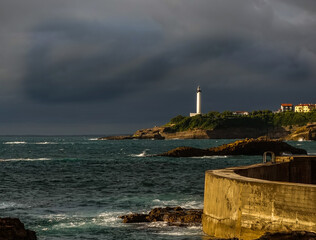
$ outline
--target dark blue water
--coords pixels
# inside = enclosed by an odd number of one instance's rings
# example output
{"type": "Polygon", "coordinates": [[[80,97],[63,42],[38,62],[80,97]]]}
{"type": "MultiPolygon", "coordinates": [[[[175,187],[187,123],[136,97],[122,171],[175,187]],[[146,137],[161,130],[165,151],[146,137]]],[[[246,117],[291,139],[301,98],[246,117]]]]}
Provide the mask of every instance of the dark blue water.
{"type": "MultiPolygon", "coordinates": [[[[220,145],[232,141],[228,140],[176,140],[164,141],[142,140],[108,141],[97,141],[90,137],[0,137],[0,217],[18,217],[25,223],[26,227],[36,231],[39,239],[51,240],[60,239],[203,239],[203,234],[200,227],[181,228],[168,226],[164,223],[136,224],[122,224],[118,216],[134,212],[145,212],[154,207],[173,206],[181,206],[187,208],[203,208],[204,172],[209,169],[215,169],[261,162],[261,156],[226,156],[202,158],[181,158],[151,157],[149,155],[163,152],[179,146],[191,146],[203,148],[220,145]]],[[[316,153],[316,142],[290,142],[295,146],[305,148],[311,153],[316,153]]]]}

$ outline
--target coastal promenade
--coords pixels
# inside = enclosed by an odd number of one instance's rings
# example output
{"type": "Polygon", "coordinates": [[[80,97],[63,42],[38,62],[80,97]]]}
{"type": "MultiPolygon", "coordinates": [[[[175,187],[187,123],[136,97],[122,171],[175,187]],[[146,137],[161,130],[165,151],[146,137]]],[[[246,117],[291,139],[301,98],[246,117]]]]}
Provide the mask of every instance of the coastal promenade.
{"type": "Polygon", "coordinates": [[[247,166],[207,171],[205,176],[204,209],[202,220],[203,226],[203,230],[206,234],[220,238],[231,238],[235,237],[246,240],[255,239],[261,236],[266,232],[274,232],[305,231],[316,232],[316,156],[288,156],[286,157],[277,157],[275,163],[266,163],[247,166]]]}

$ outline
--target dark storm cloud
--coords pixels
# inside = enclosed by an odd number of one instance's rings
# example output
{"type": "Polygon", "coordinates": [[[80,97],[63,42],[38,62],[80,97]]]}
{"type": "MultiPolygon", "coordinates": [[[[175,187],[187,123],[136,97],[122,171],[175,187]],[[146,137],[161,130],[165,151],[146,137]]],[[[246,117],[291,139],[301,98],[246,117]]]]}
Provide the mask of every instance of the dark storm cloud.
{"type": "Polygon", "coordinates": [[[114,96],[123,95],[136,88],[143,87],[139,84],[150,84],[150,82],[163,78],[168,68],[165,61],[159,57],[153,58],[147,56],[150,52],[155,51],[155,45],[161,41],[161,33],[153,26],[140,26],[135,30],[133,25],[121,29],[108,26],[97,25],[93,23],[89,24],[73,23],[61,24],[59,23],[46,26],[42,26],[33,33],[35,39],[34,44],[28,56],[27,73],[24,79],[24,84],[27,94],[33,98],[38,100],[52,102],[57,101],[82,101],[104,99],[110,99],[114,96]]]}
{"type": "Polygon", "coordinates": [[[263,76],[271,80],[286,81],[308,79],[313,73],[306,62],[301,61],[290,53],[282,52],[275,48],[269,48],[262,44],[257,44],[253,41],[235,36],[204,36],[199,38],[185,39],[179,45],[174,43],[164,46],[165,34],[159,26],[146,24],[115,26],[91,23],[71,22],[63,23],[59,21],[41,26],[33,32],[33,45],[28,56],[27,70],[24,82],[27,95],[33,99],[43,102],[80,102],[111,99],[150,89],[157,82],[170,81],[171,72],[177,72],[171,76],[178,79],[193,79],[200,66],[205,65],[205,75],[199,77],[206,79],[237,79],[228,68],[225,73],[217,71],[217,65],[221,64],[229,66],[245,71],[244,75],[245,81],[253,81],[257,79],[248,79],[254,74],[263,76]],[[185,74],[180,69],[186,69],[185,74]],[[209,64],[210,60],[214,64],[209,64]]]}
{"type": "MultiPolygon", "coordinates": [[[[4,0],[0,3],[0,79],[1,83],[0,94],[1,123],[10,122],[13,127],[15,122],[29,122],[50,125],[76,122],[81,126],[103,121],[110,124],[116,123],[123,127],[130,121],[144,124],[163,123],[176,114],[187,114],[195,109],[195,87],[200,84],[203,90],[203,111],[216,110],[252,110],[258,108],[276,109],[280,102],[286,101],[295,103],[306,102],[316,102],[314,91],[316,84],[316,17],[314,0],[289,1],[275,0],[171,0],[94,0],[90,1],[82,0],[30,0],[26,1],[4,0]]],[[[103,128],[99,125],[100,129],[112,128],[108,125],[103,128]]]]}

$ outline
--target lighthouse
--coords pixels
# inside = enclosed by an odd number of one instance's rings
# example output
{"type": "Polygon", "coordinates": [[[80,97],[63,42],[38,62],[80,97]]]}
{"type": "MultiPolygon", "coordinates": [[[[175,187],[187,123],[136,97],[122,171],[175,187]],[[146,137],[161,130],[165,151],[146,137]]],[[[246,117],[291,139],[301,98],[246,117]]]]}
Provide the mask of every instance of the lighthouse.
{"type": "Polygon", "coordinates": [[[190,113],[190,117],[194,117],[193,116],[201,114],[201,91],[202,93],[200,86],[197,87],[197,88],[196,109],[196,113],[190,113]]]}
{"type": "Polygon", "coordinates": [[[197,95],[196,110],[196,114],[201,114],[201,90],[200,86],[198,86],[197,91],[197,95]]]}

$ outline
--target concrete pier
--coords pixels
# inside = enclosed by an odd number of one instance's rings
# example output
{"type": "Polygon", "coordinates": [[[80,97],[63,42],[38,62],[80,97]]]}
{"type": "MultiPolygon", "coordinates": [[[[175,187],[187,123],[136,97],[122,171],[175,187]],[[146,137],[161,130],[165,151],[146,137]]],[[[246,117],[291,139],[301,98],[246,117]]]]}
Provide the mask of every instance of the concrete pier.
{"type": "Polygon", "coordinates": [[[276,163],[271,163],[259,164],[248,166],[207,171],[205,176],[204,209],[202,222],[203,224],[203,230],[206,234],[220,238],[231,238],[235,237],[246,240],[256,239],[266,232],[295,231],[306,230],[304,231],[316,232],[316,156],[290,156],[286,157],[276,157],[276,163]]]}

